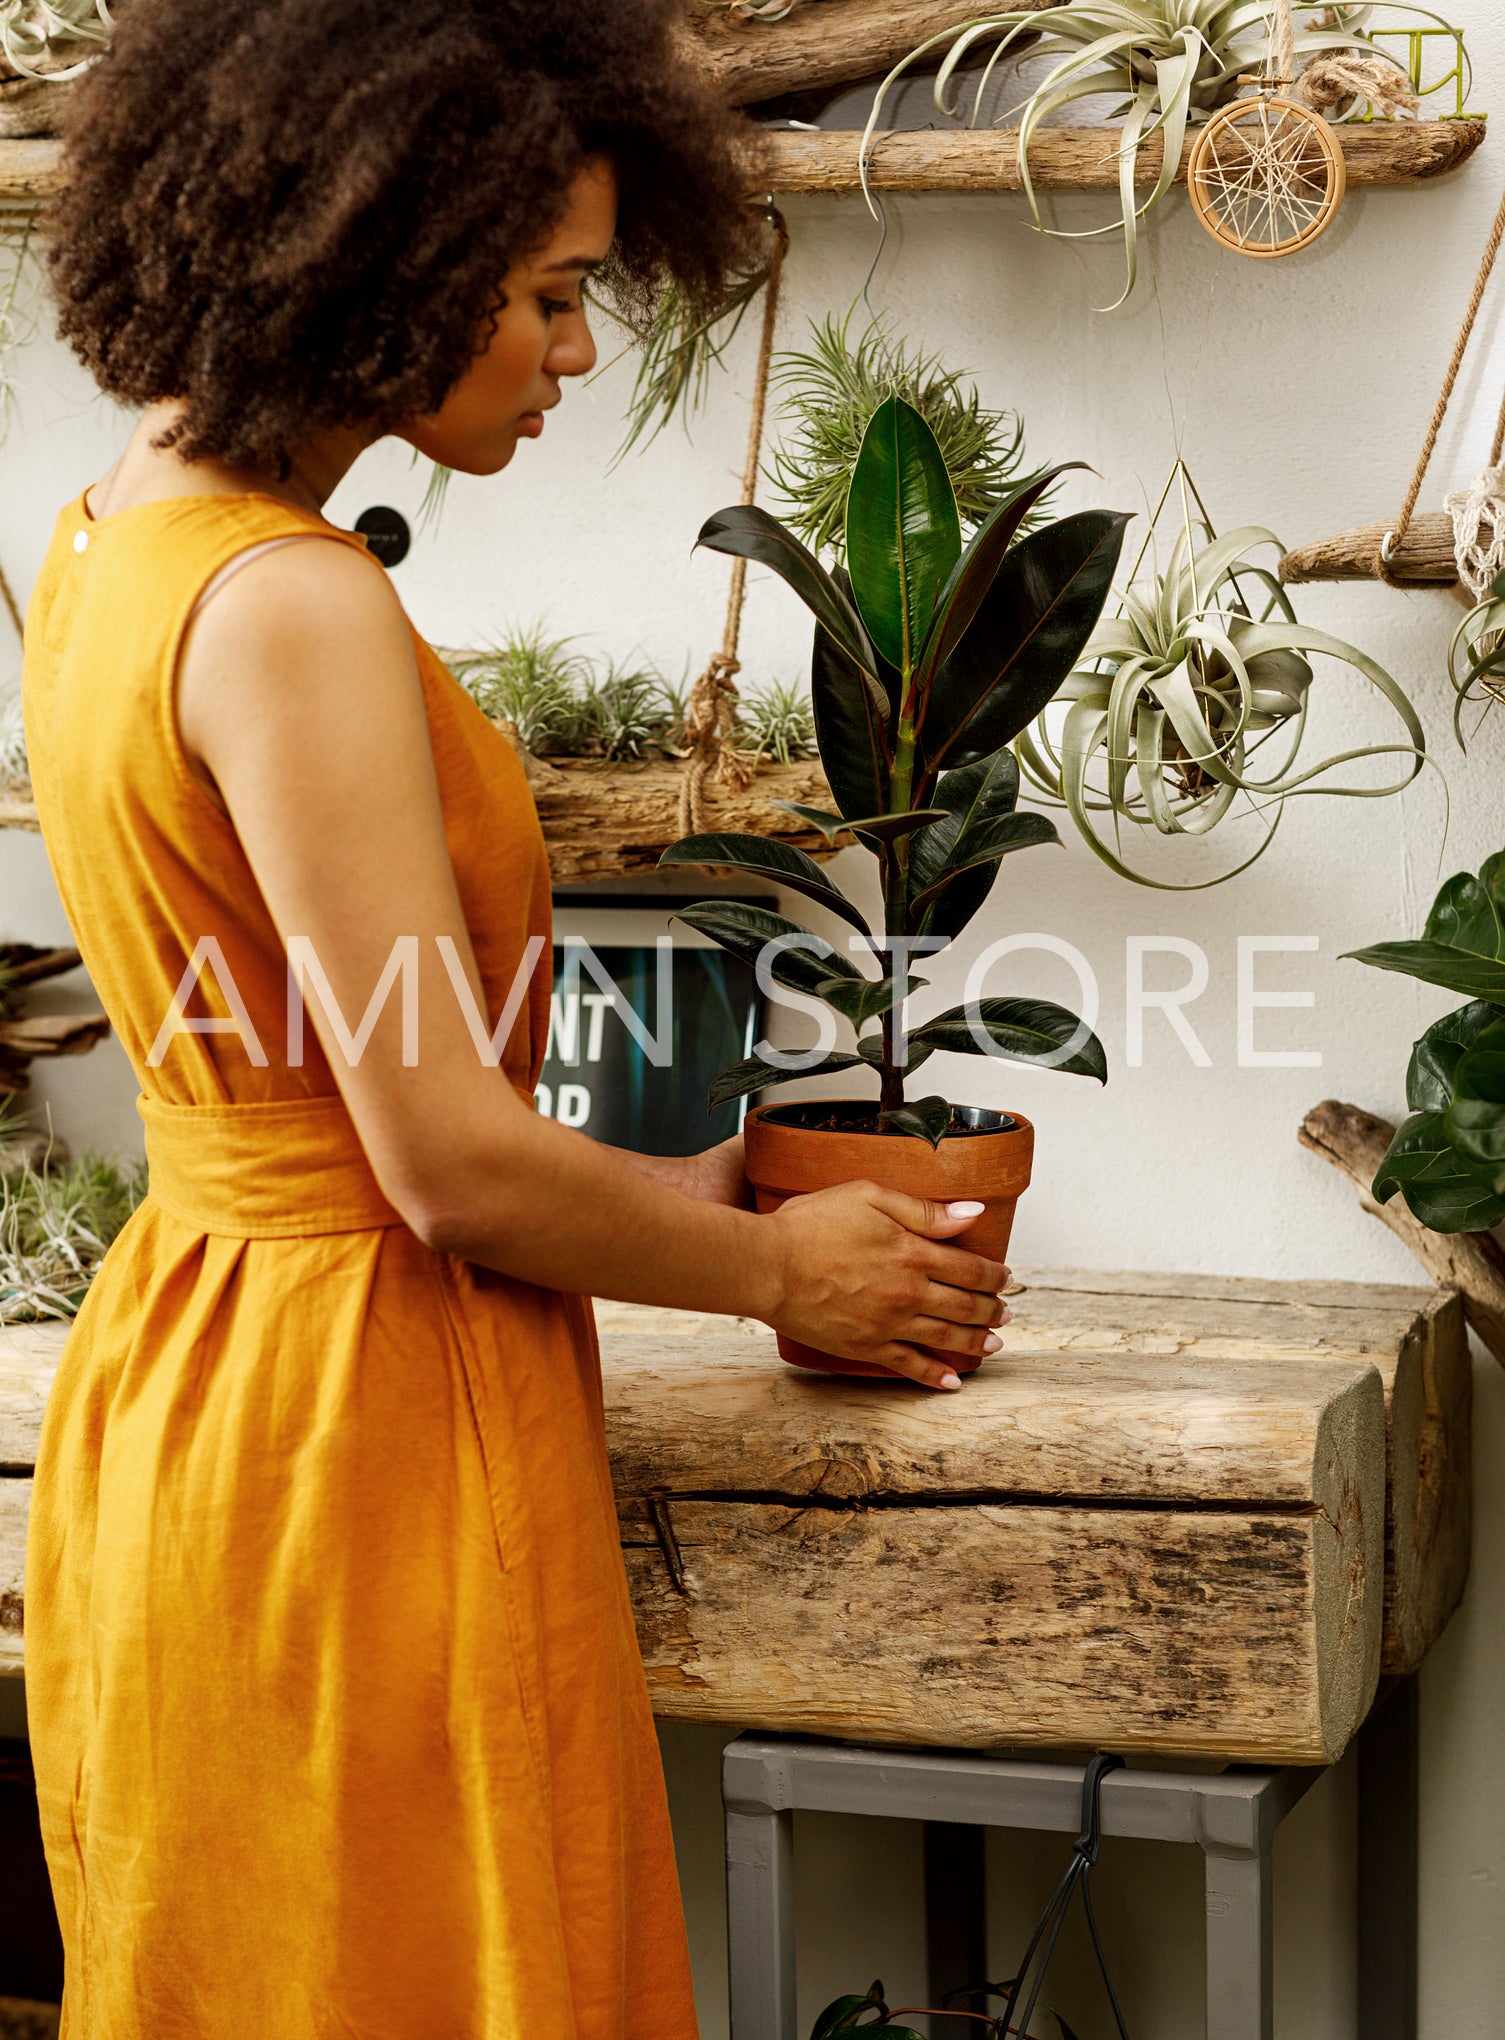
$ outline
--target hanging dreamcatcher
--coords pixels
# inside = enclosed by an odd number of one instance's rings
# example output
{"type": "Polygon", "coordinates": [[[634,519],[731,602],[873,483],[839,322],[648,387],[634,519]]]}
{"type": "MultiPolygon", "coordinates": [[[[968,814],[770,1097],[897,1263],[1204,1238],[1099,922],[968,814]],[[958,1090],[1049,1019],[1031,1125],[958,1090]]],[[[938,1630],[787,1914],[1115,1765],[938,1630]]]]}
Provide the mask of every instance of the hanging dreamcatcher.
{"type": "Polygon", "coordinates": [[[1292,255],[1310,246],[1333,224],[1346,192],[1346,162],[1331,124],[1318,112],[1290,95],[1295,83],[1294,30],[1290,0],[1276,0],[1266,75],[1255,83],[1255,93],[1224,106],[1199,132],[1188,166],[1188,187],[1193,210],[1206,231],[1223,246],[1245,256],[1266,259],[1292,255]]]}

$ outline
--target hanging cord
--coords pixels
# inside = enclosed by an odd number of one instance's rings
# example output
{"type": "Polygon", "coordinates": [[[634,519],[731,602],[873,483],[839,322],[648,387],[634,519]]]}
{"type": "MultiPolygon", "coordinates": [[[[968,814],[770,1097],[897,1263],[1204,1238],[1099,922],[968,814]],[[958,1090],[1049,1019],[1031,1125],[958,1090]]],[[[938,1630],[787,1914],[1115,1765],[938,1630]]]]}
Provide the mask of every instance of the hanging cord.
{"type": "Polygon", "coordinates": [[[1270,66],[1267,82],[1275,87],[1289,89],[1295,81],[1295,62],[1294,29],[1290,0],[1275,0],[1272,20],[1268,62],[1270,66]]]}
{"type": "MultiPolygon", "coordinates": [[[[685,721],[685,735],[690,754],[683,773],[679,822],[683,834],[701,833],[704,821],[704,789],[711,778],[741,786],[749,784],[753,768],[737,749],[734,738],[737,691],[734,677],[740,669],[738,651],[746,582],[747,561],[739,556],[733,561],[723,644],[690,690],[685,721]]],[[[740,503],[753,505],[759,473],[770,372],[783,266],[789,243],[787,223],[769,198],[767,215],[775,238],[765,290],[760,342],[740,503]]]]}
{"type": "MultiPolygon", "coordinates": [[[[1392,586],[1402,586],[1392,564],[1409,531],[1419,499],[1505,233],[1505,197],[1501,198],[1471,295],[1405,502],[1394,528],[1384,535],[1375,558],[1375,570],[1379,578],[1392,586]]],[[[1505,442],[1505,407],[1503,403],[1491,455],[1491,466],[1498,465],[1505,442]]]]}
{"type": "Polygon", "coordinates": [[[22,614],[2,565],[0,565],[0,600],[14,627],[17,636],[24,646],[24,622],[22,614]]]}

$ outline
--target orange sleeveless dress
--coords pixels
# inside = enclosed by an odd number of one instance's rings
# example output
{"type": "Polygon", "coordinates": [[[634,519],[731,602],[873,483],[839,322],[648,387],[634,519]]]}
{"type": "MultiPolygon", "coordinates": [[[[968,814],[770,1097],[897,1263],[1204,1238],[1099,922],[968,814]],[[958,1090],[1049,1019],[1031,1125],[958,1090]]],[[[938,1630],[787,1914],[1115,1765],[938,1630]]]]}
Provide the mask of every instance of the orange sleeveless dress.
{"type": "MultiPolygon", "coordinates": [[[[31,1518],[26,1604],[28,1701],[44,1834],[66,1949],[65,2040],[692,2040],[696,2023],[662,1779],[618,1545],[590,1306],[426,1249],[382,1197],[311,1028],[301,1068],[287,1066],[285,955],[234,832],[191,775],[177,732],[173,693],[178,652],[199,595],[249,546],[330,527],[266,497],[175,499],[91,521],[80,502],[63,514],[30,610],[24,691],[29,756],[46,845],[78,946],[142,1086],[151,1192],[110,1253],[69,1338],[47,1413],[31,1518]],[[185,1013],[222,1030],[175,1033],[157,1067],[147,1060],[196,943],[218,941],[185,1013]]],[[[545,847],[518,760],[425,645],[420,670],[450,850],[494,1025],[530,937],[549,933],[545,847]]],[[[536,972],[504,1059],[505,1076],[530,1093],[546,1044],[547,967],[536,972]]]]}

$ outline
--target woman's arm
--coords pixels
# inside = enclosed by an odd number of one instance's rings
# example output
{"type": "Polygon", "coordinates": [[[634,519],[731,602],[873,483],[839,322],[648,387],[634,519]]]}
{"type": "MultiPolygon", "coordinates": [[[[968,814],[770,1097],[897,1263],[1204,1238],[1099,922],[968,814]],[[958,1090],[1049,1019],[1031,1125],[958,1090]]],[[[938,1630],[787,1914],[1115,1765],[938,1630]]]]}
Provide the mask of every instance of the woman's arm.
{"type": "Polygon", "coordinates": [[[362,1013],[399,937],[419,937],[421,1030],[417,1066],[403,1066],[400,999],[390,1000],[355,1067],[340,1050],[317,998],[310,1014],[383,1192],[427,1244],[541,1285],[632,1301],[757,1316],[815,1347],[892,1366],[934,1386],[955,1382],[947,1366],[916,1351],[917,1342],[949,1352],[992,1351],[1006,1269],[942,1242],[974,1217],[863,1184],[804,1197],[768,1218],[681,1191],[654,1169],[535,1114],[500,1071],[480,1061],[435,940],[452,940],[482,1012],[482,988],[448,853],[410,629],[384,573],[344,545],[316,542],[287,546],[247,564],[201,613],[185,651],[178,682],[178,719],[190,761],[233,822],[280,936],[310,937],[343,1012],[362,1013]]]}

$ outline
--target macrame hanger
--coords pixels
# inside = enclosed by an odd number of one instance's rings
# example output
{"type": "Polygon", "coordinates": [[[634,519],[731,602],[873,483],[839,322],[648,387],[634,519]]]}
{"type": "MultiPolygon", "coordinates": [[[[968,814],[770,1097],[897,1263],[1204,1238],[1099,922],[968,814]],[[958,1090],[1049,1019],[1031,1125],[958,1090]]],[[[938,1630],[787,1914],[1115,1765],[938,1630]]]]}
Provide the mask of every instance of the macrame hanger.
{"type": "MultiPolygon", "coordinates": [[[[684,730],[689,752],[681,788],[680,825],[684,835],[702,832],[704,792],[708,780],[715,778],[745,787],[753,770],[737,750],[734,735],[737,694],[734,677],[740,669],[738,651],[746,582],[747,561],[739,557],[733,561],[723,643],[689,693],[684,730]]],[[[775,239],[765,289],[759,351],[755,375],[746,460],[740,502],[746,506],[754,503],[761,459],[767,399],[783,265],[789,243],[787,225],[770,196],[766,214],[775,239]]]]}
{"type": "MultiPolygon", "coordinates": [[[[1405,501],[1395,526],[1383,536],[1374,563],[1376,575],[1391,586],[1404,586],[1394,571],[1395,558],[1408,533],[1464,361],[1505,234],[1505,196],[1503,196],[1484,250],[1481,263],[1405,501]]],[[[1505,449],[1505,404],[1503,400],[1491,451],[1490,467],[1497,468],[1505,449]]]]}

